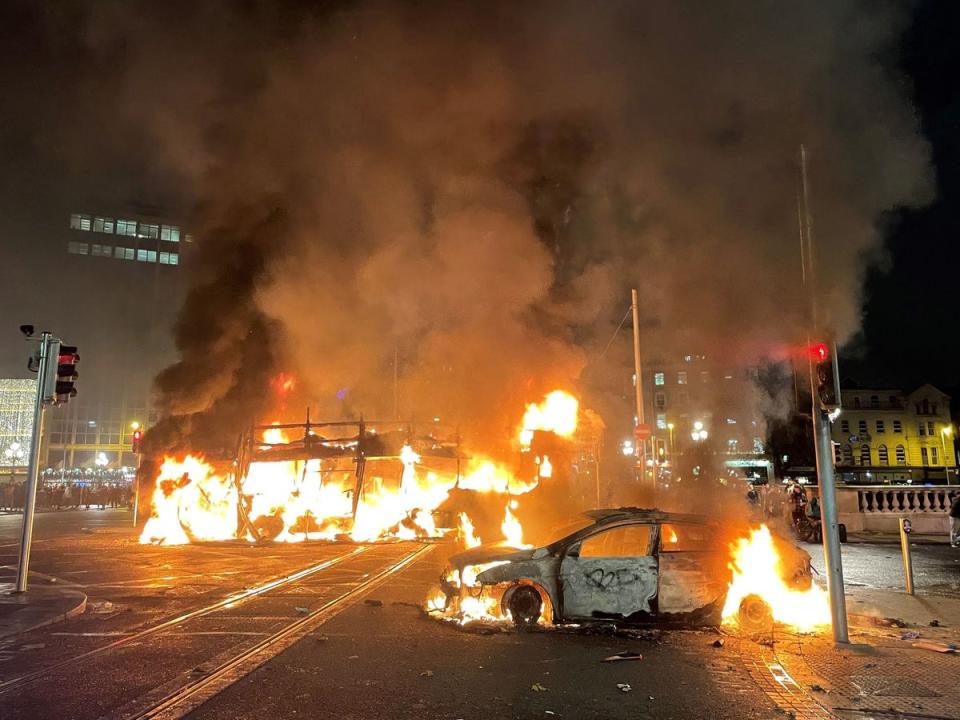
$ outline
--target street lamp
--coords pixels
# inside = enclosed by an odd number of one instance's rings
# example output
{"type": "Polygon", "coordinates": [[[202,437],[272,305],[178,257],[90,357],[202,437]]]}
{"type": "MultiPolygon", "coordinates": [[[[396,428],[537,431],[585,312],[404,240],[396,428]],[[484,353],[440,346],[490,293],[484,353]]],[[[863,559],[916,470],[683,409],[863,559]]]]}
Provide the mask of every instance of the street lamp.
{"type": "MultiPolygon", "coordinates": [[[[946,451],[946,436],[952,436],[953,429],[952,425],[946,425],[940,430],[942,444],[942,448],[944,463],[946,483],[949,485],[949,468],[948,455],[946,451]]],[[[950,456],[954,456],[952,452],[950,456]]]]}
{"type": "Polygon", "coordinates": [[[708,433],[704,426],[703,422],[699,421],[695,421],[693,425],[693,432],[691,433],[691,437],[694,441],[699,442],[706,440],[708,437],[708,433]]]}

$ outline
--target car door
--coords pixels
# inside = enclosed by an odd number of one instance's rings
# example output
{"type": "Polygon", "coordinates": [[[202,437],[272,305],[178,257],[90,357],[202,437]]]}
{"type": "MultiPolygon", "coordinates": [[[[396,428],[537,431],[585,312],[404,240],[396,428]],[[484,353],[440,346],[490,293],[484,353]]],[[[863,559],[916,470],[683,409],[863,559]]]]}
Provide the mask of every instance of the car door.
{"type": "Polygon", "coordinates": [[[657,592],[657,561],[652,551],[654,526],[648,523],[632,523],[601,530],[586,537],[568,548],[561,562],[560,573],[563,618],[573,619],[629,617],[638,613],[650,613],[651,603],[657,592]]]}
{"type": "Polygon", "coordinates": [[[659,583],[658,608],[660,613],[685,613],[697,611],[708,606],[723,596],[726,588],[726,554],[712,526],[703,523],[660,523],[658,551],[659,583]]]}

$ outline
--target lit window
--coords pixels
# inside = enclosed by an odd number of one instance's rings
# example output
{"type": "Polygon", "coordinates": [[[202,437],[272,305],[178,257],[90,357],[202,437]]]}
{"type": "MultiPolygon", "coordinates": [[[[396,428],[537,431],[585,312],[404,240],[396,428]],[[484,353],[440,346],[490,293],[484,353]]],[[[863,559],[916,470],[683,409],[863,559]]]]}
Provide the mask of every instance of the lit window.
{"type": "Polygon", "coordinates": [[[117,259],[134,260],[134,248],[126,248],[117,246],[114,250],[114,257],[117,259]]]}
{"type": "Polygon", "coordinates": [[[159,264],[164,264],[168,265],[169,263],[170,253],[166,252],[160,252],[158,258],[159,256],[159,264]]]}
{"type": "Polygon", "coordinates": [[[906,456],[905,447],[902,445],[898,445],[895,452],[898,465],[906,465],[906,456]]]}
{"type": "Polygon", "coordinates": [[[91,253],[93,256],[104,257],[111,257],[113,253],[113,248],[109,246],[94,244],[91,249],[91,253]]]}
{"type": "Polygon", "coordinates": [[[678,384],[687,384],[688,380],[687,379],[687,371],[679,371],[678,373],[677,380],[678,384]]]}
{"type": "Polygon", "coordinates": [[[924,422],[920,421],[918,424],[918,431],[920,436],[925,436],[926,432],[926,426],[924,422]]]}
{"type": "Polygon", "coordinates": [[[147,262],[147,250],[143,249],[137,250],[136,260],[139,262],[147,262]]]}
{"type": "Polygon", "coordinates": [[[91,216],[84,214],[71,214],[70,225],[71,229],[75,229],[79,230],[88,231],[91,229],[91,216]]]}
{"type": "Polygon", "coordinates": [[[921,456],[922,464],[925,466],[929,465],[928,452],[928,448],[921,448],[921,456]]]}
{"type": "Polygon", "coordinates": [[[658,413],[656,417],[656,427],[662,430],[667,428],[666,415],[662,413],[658,413]]]}
{"type": "Polygon", "coordinates": [[[938,452],[938,448],[932,446],[931,450],[931,454],[932,464],[935,465],[939,464],[938,452]]]}
{"type": "Polygon", "coordinates": [[[870,465],[871,463],[870,447],[865,444],[860,447],[860,464],[866,466],[870,465]]]}
{"type": "Polygon", "coordinates": [[[665,376],[663,372],[658,372],[654,374],[654,382],[656,386],[663,386],[665,383],[665,376]]]}
{"type": "Polygon", "coordinates": [[[931,436],[935,434],[934,428],[934,424],[932,421],[928,421],[927,424],[927,434],[931,436]]]}
{"type": "Polygon", "coordinates": [[[116,233],[119,235],[123,235],[135,237],[137,233],[137,222],[134,220],[118,219],[116,225],[116,233]]]}
{"type": "Polygon", "coordinates": [[[68,253],[73,254],[84,255],[88,255],[89,247],[87,243],[72,241],[68,242],[68,253]]]}
{"type": "Polygon", "coordinates": [[[174,242],[179,242],[180,238],[180,230],[178,226],[171,226],[163,225],[161,227],[160,238],[165,241],[174,242]]]}
{"type": "Polygon", "coordinates": [[[159,226],[155,224],[141,223],[140,222],[138,232],[138,237],[145,238],[157,238],[159,233],[159,226]]]}
{"type": "Polygon", "coordinates": [[[900,420],[894,420],[893,423],[893,431],[896,433],[902,433],[902,424],[900,420]]]}
{"type": "Polygon", "coordinates": [[[884,420],[876,420],[876,431],[878,434],[885,433],[885,424],[884,420]]]}
{"type": "Polygon", "coordinates": [[[169,264],[172,265],[178,265],[179,256],[178,253],[171,253],[170,255],[170,259],[169,264]]]}
{"type": "Polygon", "coordinates": [[[112,234],[114,230],[114,220],[111,218],[95,217],[93,221],[93,231],[112,234]]]}
{"type": "Polygon", "coordinates": [[[737,420],[734,418],[727,417],[729,418],[726,418],[726,423],[729,425],[733,425],[737,424],[737,420]]]}
{"type": "Polygon", "coordinates": [[[193,242],[193,238],[192,234],[188,233],[185,233],[183,237],[184,241],[188,243],[192,243],[193,242]]]}

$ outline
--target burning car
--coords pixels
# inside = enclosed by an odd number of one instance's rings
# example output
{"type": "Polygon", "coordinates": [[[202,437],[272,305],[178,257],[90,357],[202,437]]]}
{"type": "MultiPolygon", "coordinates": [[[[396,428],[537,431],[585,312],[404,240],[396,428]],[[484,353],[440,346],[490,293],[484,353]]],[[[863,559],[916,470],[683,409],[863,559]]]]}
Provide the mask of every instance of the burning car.
{"type": "Polygon", "coordinates": [[[441,580],[445,608],[480,608],[480,617],[510,617],[518,626],[540,622],[548,605],[555,624],[612,621],[628,624],[714,624],[729,617],[751,631],[782,620],[773,604],[790,604],[763,589],[770,585],[782,589],[801,607],[805,596],[823,592],[812,584],[809,555],[785,541],[774,538],[764,526],[759,536],[751,536],[741,555],[749,560],[753,546],[772,547],[778,578],[769,578],[770,568],[751,568],[745,579],[729,541],[736,533],[702,516],[633,508],[588,511],[582,520],[562,530],[559,539],[541,547],[522,549],[500,546],[479,546],[453,556],[441,580]]]}

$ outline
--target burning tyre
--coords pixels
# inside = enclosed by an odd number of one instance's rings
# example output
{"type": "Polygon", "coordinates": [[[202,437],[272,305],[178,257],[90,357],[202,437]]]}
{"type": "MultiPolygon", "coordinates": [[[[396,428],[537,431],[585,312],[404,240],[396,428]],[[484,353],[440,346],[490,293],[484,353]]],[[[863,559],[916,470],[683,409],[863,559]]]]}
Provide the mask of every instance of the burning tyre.
{"type": "Polygon", "coordinates": [[[747,632],[756,634],[768,632],[773,629],[774,623],[773,608],[762,598],[754,593],[743,598],[740,603],[737,614],[737,619],[740,627],[747,632]]]}
{"type": "Polygon", "coordinates": [[[533,587],[529,585],[515,585],[506,591],[501,602],[504,612],[509,614],[516,626],[526,626],[535,625],[541,617],[543,606],[543,601],[539,592],[533,587]]]}

